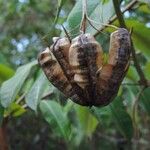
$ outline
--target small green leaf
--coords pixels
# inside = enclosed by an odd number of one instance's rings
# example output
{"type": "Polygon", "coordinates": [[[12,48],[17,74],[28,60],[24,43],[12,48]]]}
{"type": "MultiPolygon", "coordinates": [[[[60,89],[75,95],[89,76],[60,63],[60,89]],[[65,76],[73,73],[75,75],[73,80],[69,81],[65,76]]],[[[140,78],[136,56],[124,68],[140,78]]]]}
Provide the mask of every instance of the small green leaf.
{"type": "Polygon", "coordinates": [[[37,107],[39,103],[45,89],[46,85],[46,83],[48,83],[46,78],[44,74],[42,72],[41,74],[33,85],[31,89],[28,93],[25,99],[26,102],[28,106],[32,109],[36,111],[37,109],[37,107]]]}
{"type": "Polygon", "coordinates": [[[131,66],[130,66],[127,72],[127,73],[126,77],[132,81],[137,82],[139,80],[139,76],[137,74],[135,67],[131,66]]]}
{"type": "Polygon", "coordinates": [[[7,107],[14,101],[17,95],[24,83],[28,76],[30,72],[31,68],[37,64],[37,61],[33,61],[33,62],[26,65],[24,65],[18,68],[14,76],[8,80],[3,83],[1,88],[0,91],[0,97],[2,106],[6,108],[7,107]]]}
{"type": "Polygon", "coordinates": [[[55,132],[56,135],[56,132],[62,136],[67,140],[69,140],[70,135],[71,131],[70,123],[65,112],[63,112],[63,107],[62,109],[61,105],[54,101],[41,101],[40,104],[40,109],[46,121],[50,124],[52,128],[55,132]]]}
{"type": "Polygon", "coordinates": [[[3,64],[0,64],[0,78],[4,80],[6,80],[10,78],[10,77],[14,75],[14,70],[7,66],[3,64]]]}
{"type": "Polygon", "coordinates": [[[109,105],[112,113],[112,117],[114,118],[114,122],[115,122],[120,132],[126,139],[131,140],[131,139],[133,135],[133,130],[132,121],[129,115],[126,111],[124,105],[123,107],[122,99],[119,97],[118,97],[109,105]]]}
{"type": "Polygon", "coordinates": [[[11,114],[13,117],[18,117],[25,113],[27,111],[20,105],[15,103],[11,103],[11,104],[5,111],[5,115],[8,116],[11,114]]]}
{"type": "Polygon", "coordinates": [[[89,109],[90,108],[79,106],[80,105],[76,105],[76,108],[77,116],[79,119],[81,126],[82,130],[86,136],[91,137],[96,128],[98,124],[98,121],[95,116],[92,115],[89,109]]]}

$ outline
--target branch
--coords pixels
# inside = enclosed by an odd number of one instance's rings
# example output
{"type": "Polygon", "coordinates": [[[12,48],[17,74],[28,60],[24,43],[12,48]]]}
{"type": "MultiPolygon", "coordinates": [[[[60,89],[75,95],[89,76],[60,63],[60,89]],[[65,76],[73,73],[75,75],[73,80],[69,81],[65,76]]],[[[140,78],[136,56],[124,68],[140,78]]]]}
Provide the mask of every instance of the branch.
{"type": "MultiPolygon", "coordinates": [[[[147,81],[143,72],[140,66],[140,65],[137,60],[135,50],[132,39],[131,40],[131,51],[134,63],[134,65],[138,74],[140,78],[140,79],[139,83],[145,87],[146,87],[148,86],[147,81]]],[[[126,26],[122,13],[120,9],[119,1],[117,0],[113,0],[113,2],[116,14],[120,25],[120,27],[125,28],[126,28],[126,26]]]]}
{"type": "MultiPolygon", "coordinates": [[[[132,0],[124,9],[121,13],[123,13],[129,10],[139,2],[136,0],[132,0]]],[[[116,20],[118,19],[117,15],[115,15],[109,20],[107,20],[109,21],[105,23],[108,25],[111,24],[116,20]]],[[[109,26],[104,25],[97,30],[99,31],[94,34],[94,37],[98,36],[98,34],[106,28],[109,26]]]]}
{"type": "Polygon", "coordinates": [[[134,102],[133,107],[133,112],[132,113],[133,119],[134,133],[135,139],[138,139],[139,137],[139,133],[136,121],[136,114],[138,106],[138,105],[140,98],[141,95],[145,88],[144,86],[143,89],[142,87],[138,94],[134,102]]]}
{"type": "Polygon", "coordinates": [[[113,3],[117,17],[118,21],[119,21],[120,27],[125,28],[126,28],[126,26],[122,13],[120,9],[120,4],[118,0],[113,0],[113,3]]]}

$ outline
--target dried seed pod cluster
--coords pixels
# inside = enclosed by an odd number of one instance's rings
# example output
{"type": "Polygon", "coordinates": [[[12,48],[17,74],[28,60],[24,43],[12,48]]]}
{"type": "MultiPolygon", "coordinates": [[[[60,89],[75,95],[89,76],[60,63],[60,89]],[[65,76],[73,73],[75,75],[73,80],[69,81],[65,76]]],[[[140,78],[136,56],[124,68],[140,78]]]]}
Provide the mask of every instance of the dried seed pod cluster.
{"type": "Polygon", "coordinates": [[[104,65],[103,62],[103,54],[102,49],[100,45],[91,34],[88,33],[79,35],[70,42],[67,38],[53,38],[54,43],[50,48],[46,48],[38,57],[39,62],[49,81],[68,97],[69,97],[76,103],[86,106],[101,106],[106,105],[113,100],[117,93],[120,85],[125,75],[129,65],[130,49],[130,36],[127,30],[123,28],[119,28],[119,29],[111,34],[110,41],[110,45],[108,63],[104,65]]]}

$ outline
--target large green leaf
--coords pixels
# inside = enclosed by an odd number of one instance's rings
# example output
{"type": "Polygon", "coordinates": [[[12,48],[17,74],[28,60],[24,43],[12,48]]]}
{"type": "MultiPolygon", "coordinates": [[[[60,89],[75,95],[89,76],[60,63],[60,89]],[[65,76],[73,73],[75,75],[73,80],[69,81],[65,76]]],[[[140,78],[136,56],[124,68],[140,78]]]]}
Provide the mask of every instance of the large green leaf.
{"type": "Polygon", "coordinates": [[[133,130],[132,121],[129,115],[126,111],[124,105],[123,107],[122,99],[119,97],[118,97],[110,104],[110,108],[112,113],[112,117],[113,117],[116,124],[119,130],[126,139],[131,140],[131,139],[133,135],[133,130]]]}
{"type": "Polygon", "coordinates": [[[41,101],[40,104],[40,109],[43,115],[43,116],[47,122],[51,125],[52,128],[55,132],[55,134],[61,134],[61,136],[65,138],[67,140],[69,140],[71,132],[70,122],[69,121],[66,114],[63,110],[60,104],[54,101],[41,101]]]}
{"type": "Polygon", "coordinates": [[[37,61],[33,61],[33,62],[26,65],[24,65],[18,68],[14,76],[8,80],[3,83],[1,88],[0,91],[0,98],[2,106],[6,108],[7,107],[15,100],[16,96],[23,85],[23,84],[27,78],[30,72],[31,68],[37,64],[37,61]]]}
{"type": "Polygon", "coordinates": [[[89,109],[90,108],[79,106],[80,105],[76,105],[76,108],[77,116],[80,122],[82,130],[86,136],[92,137],[91,136],[95,130],[98,124],[98,121],[95,116],[92,115],[89,109]]]}
{"type": "Polygon", "coordinates": [[[36,111],[37,109],[37,107],[42,96],[46,86],[46,83],[48,83],[46,78],[44,74],[42,72],[41,74],[33,85],[31,89],[28,93],[25,99],[26,102],[28,106],[32,109],[36,111]]]}
{"type": "MultiPolygon", "coordinates": [[[[97,22],[98,22],[98,24],[92,23],[96,28],[100,28],[101,27],[100,23],[106,23],[114,13],[112,2],[112,0],[110,0],[106,3],[98,0],[90,1],[92,0],[87,0],[87,6],[88,16],[93,20],[97,22]]],[[[70,13],[67,19],[68,26],[68,30],[70,31],[73,30],[72,34],[77,34],[79,32],[79,28],[82,17],[82,0],[78,0],[70,13]]],[[[87,28],[87,32],[89,32],[93,34],[96,32],[94,28],[90,26],[88,27],[87,28]]]]}
{"type": "Polygon", "coordinates": [[[144,109],[146,110],[149,115],[150,115],[150,87],[146,89],[142,92],[140,99],[141,104],[142,103],[144,109]]]}
{"type": "Polygon", "coordinates": [[[110,125],[115,123],[116,126],[120,132],[126,139],[130,140],[132,138],[133,134],[133,130],[132,121],[129,115],[126,111],[124,105],[123,107],[122,101],[120,97],[117,97],[112,103],[107,106],[101,108],[93,107],[92,110],[93,113],[99,121],[102,127],[106,129],[107,129],[111,127],[110,125]]]}

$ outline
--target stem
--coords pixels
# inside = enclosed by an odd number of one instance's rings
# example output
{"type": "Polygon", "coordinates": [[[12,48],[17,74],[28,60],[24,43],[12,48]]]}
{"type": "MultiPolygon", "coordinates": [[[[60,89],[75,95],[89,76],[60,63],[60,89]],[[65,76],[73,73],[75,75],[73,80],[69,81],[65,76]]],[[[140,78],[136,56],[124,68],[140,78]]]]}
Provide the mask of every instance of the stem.
{"type": "Polygon", "coordinates": [[[118,0],[113,0],[113,3],[117,17],[117,18],[119,21],[120,27],[125,28],[126,28],[125,22],[121,11],[120,10],[120,5],[118,0]]]}
{"type": "Polygon", "coordinates": [[[2,126],[0,128],[0,150],[8,150],[7,136],[7,132],[6,129],[8,121],[8,118],[4,118],[6,119],[3,119],[2,126]]]}
{"type": "Polygon", "coordinates": [[[139,133],[137,124],[136,119],[136,113],[138,108],[138,104],[140,99],[140,97],[145,88],[146,87],[142,87],[140,91],[137,96],[137,97],[134,102],[133,107],[133,113],[132,111],[133,120],[134,132],[134,136],[137,141],[139,138],[139,133]]]}
{"type": "MultiPolygon", "coordinates": [[[[134,63],[134,65],[138,74],[140,78],[139,84],[140,83],[142,86],[143,84],[145,88],[146,87],[148,86],[147,81],[143,72],[140,66],[140,65],[137,60],[135,50],[132,39],[131,40],[131,51],[134,63]]],[[[117,0],[113,0],[113,2],[114,6],[118,21],[119,21],[120,27],[125,28],[126,28],[126,26],[122,13],[120,9],[119,1],[117,0]]]]}
{"type": "MultiPolygon", "coordinates": [[[[122,12],[123,13],[129,10],[139,2],[136,0],[132,0],[124,9],[122,12]]],[[[105,23],[108,25],[111,24],[117,19],[118,19],[117,15],[115,15],[109,20],[107,20],[109,21],[105,23]]],[[[104,25],[97,30],[99,31],[94,34],[95,37],[99,35],[98,34],[106,28],[109,26],[104,25]]]]}
{"type": "Polygon", "coordinates": [[[82,18],[81,22],[80,29],[81,32],[85,33],[86,27],[87,13],[87,1],[86,0],[82,0],[82,18]]]}
{"type": "Polygon", "coordinates": [[[140,79],[139,83],[144,86],[146,87],[149,86],[144,74],[144,72],[143,72],[139,63],[136,57],[136,55],[132,40],[131,41],[131,52],[133,59],[134,65],[138,74],[140,78],[140,79]]]}

